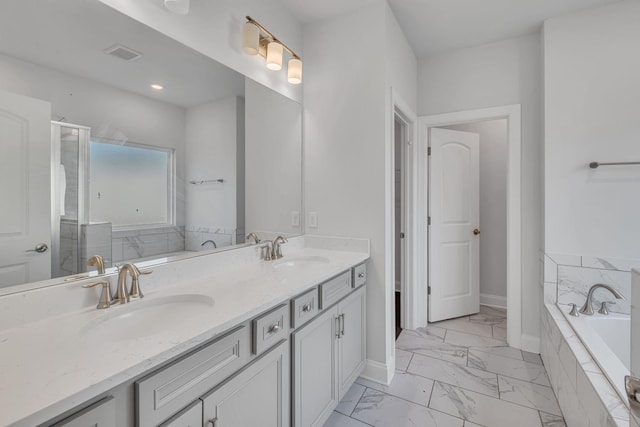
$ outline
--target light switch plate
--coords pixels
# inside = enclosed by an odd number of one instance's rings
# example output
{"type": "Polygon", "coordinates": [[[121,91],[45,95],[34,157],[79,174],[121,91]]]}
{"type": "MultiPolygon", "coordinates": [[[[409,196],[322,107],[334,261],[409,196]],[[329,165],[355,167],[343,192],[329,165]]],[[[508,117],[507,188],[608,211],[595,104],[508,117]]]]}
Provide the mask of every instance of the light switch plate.
{"type": "Polygon", "coordinates": [[[317,228],[318,226],[318,219],[317,212],[309,212],[309,224],[308,224],[310,228],[317,228]]]}
{"type": "Polygon", "coordinates": [[[299,211],[292,211],[291,214],[291,226],[294,227],[299,227],[300,225],[300,215],[299,211]]]}

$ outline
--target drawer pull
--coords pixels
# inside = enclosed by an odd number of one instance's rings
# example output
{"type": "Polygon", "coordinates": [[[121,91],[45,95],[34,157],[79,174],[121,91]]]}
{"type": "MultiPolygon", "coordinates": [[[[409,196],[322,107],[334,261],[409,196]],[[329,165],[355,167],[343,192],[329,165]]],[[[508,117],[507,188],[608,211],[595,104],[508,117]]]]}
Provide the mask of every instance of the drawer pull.
{"type": "Polygon", "coordinates": [[[303,306],[302,310],[303,312],[307,312],[311,311],[312,307],[311,308],[311,304],[307,304],[303,306]]]}
{"type": "Polygon", "coordinates": [[[207,422],[207,427],[218,427],[218,420],[219,419],[215,418],[210,420],[207,422]]]}
{"type": "Polygon", "coordinates": [[[365,277],[365,273],[364,272],[360,272],[358,275],[358,278],[363,278],[365,277]]]}
{"type": "Polygon", "coordinates": [[[277,323],[269,327],[268,331],[271,333],[275,333],[279,331],[281,328],[279,324],[277,323]]]}

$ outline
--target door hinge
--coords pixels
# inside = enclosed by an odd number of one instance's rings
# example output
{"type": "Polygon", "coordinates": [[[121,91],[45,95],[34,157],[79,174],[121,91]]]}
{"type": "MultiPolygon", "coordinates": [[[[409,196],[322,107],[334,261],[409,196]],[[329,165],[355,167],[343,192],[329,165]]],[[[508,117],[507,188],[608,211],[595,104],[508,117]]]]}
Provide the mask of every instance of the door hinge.
{"type": "Polygon", "coordinates": [[[427,150],[427,155],[430,156],[431,156],[431,147],[428,147],[427,150]]]}
{"type": "Polygon", "coordinates": [[[431,286],[428,286],[428,295],[431,295],[431,286]]]}
{"type": "Polygon", "coordinates": [[[403,232],[400,233],[400,238],[403,239],[405,238],[405,233],[403,232]]]}
{"type": "Polygon", "coordinates": [[[427,225],[430,226],[431,224],[431,218],[429,215],[428,218],[427,225]]]}

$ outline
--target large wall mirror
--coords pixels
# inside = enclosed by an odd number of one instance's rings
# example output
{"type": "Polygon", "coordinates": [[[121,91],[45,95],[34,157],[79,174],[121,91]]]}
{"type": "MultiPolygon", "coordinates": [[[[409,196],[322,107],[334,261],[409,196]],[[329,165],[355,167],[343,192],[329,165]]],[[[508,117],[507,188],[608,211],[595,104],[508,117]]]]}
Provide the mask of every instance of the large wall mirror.
{"type": "Polygon", "coordinates": [[[0,188],[0,288],[50,279],[47,285],[85,276],[91,270],[86,261],[99,254],[109,269],[122,262],[156,263],[245,245],[245,235],[252,231],[265,238],[300,235],[302,230],[301,113],[300,105],[95,0],[4,0],[3,9],[12,12],[0,15],[0,188]]]}

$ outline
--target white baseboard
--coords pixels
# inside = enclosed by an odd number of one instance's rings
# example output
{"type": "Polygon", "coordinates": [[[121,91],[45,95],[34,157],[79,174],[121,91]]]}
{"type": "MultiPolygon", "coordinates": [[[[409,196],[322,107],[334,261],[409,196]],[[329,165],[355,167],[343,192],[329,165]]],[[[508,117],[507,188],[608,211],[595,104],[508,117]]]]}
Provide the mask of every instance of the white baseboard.
{"type": "Polygon", "coordinates": [[[540,354],[541,343],[540,342],[540,337],[535,336],[526,334],[521,334],[521,350],[527,351],[533,353],[540,354]]]}
{"type": "Polygon", "coordinates": [[[361,376],[362,378],[385,385],[389,385],[392,381],[395,370],[395,357],[390,357],[386,365],[379,362],[368,359],[367,358],[365,368],[361,376]]]}
{"type": "Polygon", "coordinates": [[[480,293],[480,304],[483,305],[500,308],[507,309],[507,298],[502,296],[487,294],[480,293]]]}

